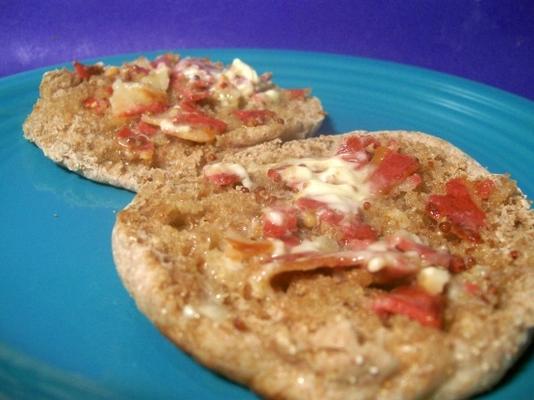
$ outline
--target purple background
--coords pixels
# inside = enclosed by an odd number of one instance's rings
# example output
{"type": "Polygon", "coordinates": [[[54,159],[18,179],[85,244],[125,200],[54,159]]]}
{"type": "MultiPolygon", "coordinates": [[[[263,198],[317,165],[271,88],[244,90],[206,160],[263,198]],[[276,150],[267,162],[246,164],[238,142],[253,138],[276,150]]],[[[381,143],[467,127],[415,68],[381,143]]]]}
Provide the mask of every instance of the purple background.
{"type": "Polygon", "coordinates": [[[534,87],[532,72],[534,68],[534,0],[444,0],[396,1],[374,0],[348,1],[342,0],[322,1],[289,0],[237,1],[233,0],[219,1],[186,0],[178,1],[115,1],[111,0],[57,1],[0,1],[0,76],[57,63],[121,53],[165,49],[232,47],[296,49],[339,53],[394,61],[428,68],[482,82],[534,100],[534,87]]]}

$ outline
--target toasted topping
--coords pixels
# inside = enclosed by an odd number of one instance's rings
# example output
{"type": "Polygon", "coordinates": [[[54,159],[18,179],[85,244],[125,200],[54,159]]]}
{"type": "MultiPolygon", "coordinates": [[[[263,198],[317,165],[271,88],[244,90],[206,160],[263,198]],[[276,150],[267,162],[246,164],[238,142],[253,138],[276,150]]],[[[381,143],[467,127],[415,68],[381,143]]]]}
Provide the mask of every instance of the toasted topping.
{"type": "MultiPolygon", "coordinates": [[[[402,182],[407,178],[418,170],[419,164],[417,160],[411,156],[399,153],[397,151],[386,148],[380,156],[380,160],[377,167],[371,175],[370,180],[372,182],[373,190],[379,193],[387,193],[394,187],[402,182]]],[[[375,154],[375,156],[380,152],[379,148],[375,154]]]]}
{"type": "Polygon", "coordinates": [[[442,293],[445,286],[450,280],[450,274],[446,269],[431,266],[422,269],[417,276],[417,283],[430,294],[435,295],[442,293]]]}
{"type": "Polygon", "coordinates": [[[296,99],[300,100],[304,99],[309,96],[310,92],[311,92],[310,89],[304,88],[302,89],[288,89],[285,91],[288,95],[290,99],[296,99]]]}
{"type": "Polygon", "coordinates": [[[369,172],[364,168],[356,170],[351,163],[337,157],[322,159],[315,159],[307,158],[291,160],[283,165],[274,168],[281,180],[291,187],[296,187],[299,191],[296,198],[305,198],[326,204],[329,209],[343,213],[356,212],[364,201],[370,194],[370,188],[366,180],[369,172]]]}
{"type": "Polygon", "coordinates": [[[81,79],[88,79],[93,75],[97,75],[101,74],[104,70],[102,66],[102,65],[95,64],[97,65],[91,65],[87,66],[76,61],[74,63],[73,61],[74,70],[75,74],[81,79]]]}
{"type": "Polygon", "coordinates": [[[235,58],[230,67],[222,75],[244,96],[248,96],[252,95],[255,91],[255,85],[259,82],[257,72],[245,63],[240,60],[240,59],[235,58]]]}
{"type": "Polygon", "coordinates": [[[203,168],[203,175],[211,182],[220,186],[233,185],[239,182],[248,189],[252,189],[253,184],[246,170],[241,165],[233,163],[215,163],[207,165],[203,168]]]}
{"type": "Polygon", "coordinates": [[[110,98],[111,110],[113,115],[118,116],[130,116],[142,114],[148,112],[157,113],[162,111],[166,108],[167,100],[166,92],[158,88],[145,84],[137,82],[123,82],[120,78],[112,84],[113,94],[110,98]]]}
{"type": "Polygon", "coordinates": [[[443,299],[439,296],[432,295],[422,288],[415,286],[402,286],[394,289],[389,293],[380,294],[375,300],[373,304],[373,310],[379,315],[385,317],[392,314],[396,314],[403,315],[418,322],[423,325],[436,328],[442,328],[443,299]]]}
{"type": "Polygon", "coordinates": [[[263,227],[263,233],[265,237],[283,239],[291,237],[297,230],[297,217],[296,210],[292,208],[282,207],[273,207],[265,210],[262,217],[263,227]]]}
{"type": "Polygon", "coordinates": [[[465,180],[461,178],[450,179],[446,184],[446,195],[430,195],[427,205],[427,211],[431,217],[437,221],[447,220],[451,225],[451,232],[464,239],[474,242],[481,242],[480,231],[485,225],[485,214],[472,199],[465,180]]]}
{"type": "Polygon", "coordinates": [[[402,231],[404,232],[398,232],[388,238],[389,244],[404,252],[409,251],[414,251],[420,256],[424,265],[430,265],[441,266],[447,268],[451,262],[451,256],[449,252],[445,250],[436,250],[422,243],[420,239],[415,235],[402,231]]]}
{"type": "Polygon", "coordinates": [[[474,182],[474,187],[475,191],[479,198],[483,200],[487,200],[495,190],[495,184],[492,179],[487,178],[485,179],[481,179],[474,182]]]}
{"type": "Polygon", "coordinates": [[[263,125],[276,116],[276,114],[272,111],[264,109],[258,109],[254,110],[237,110],[232,113],[246,126],[252,127],[255,126],[263,125]]]}

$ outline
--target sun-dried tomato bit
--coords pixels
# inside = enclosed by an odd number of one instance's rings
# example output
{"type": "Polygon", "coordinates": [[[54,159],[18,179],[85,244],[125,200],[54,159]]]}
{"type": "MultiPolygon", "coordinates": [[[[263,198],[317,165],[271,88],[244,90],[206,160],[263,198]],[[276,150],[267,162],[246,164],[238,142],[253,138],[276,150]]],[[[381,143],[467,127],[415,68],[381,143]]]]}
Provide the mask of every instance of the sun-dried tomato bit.
{"type": "Polygon", "coordinates": [[[379,294],[374,300],[372,307],[373,311],[383,318],[392,315],[403,315],[425,326],[440,329],[443,325],[443,317],[444,301],[441,295],[431,295],[423,289],[417,286],[400,286],[387,293],[379,294]]]}
{"type": "Polygon", "coordinates": [[[450,272],[454,273],[454,274],[462,272],[468,269],[470,269],[469,268],[464,259],[464,258],[457,255],[452,255],[451,258],[450,263],[448,268],[450,272]]]}
{"type": "Polygon", "coordinates": [[[407,179],[411,175],[416,173],[419,167],[419,163],[417,159],[411,156],[386,148],[382,151],[383,147],[379,147],[376,151],[370,163],[377,163],[377,167],[372,173],[370,177],[370,181],[374,191],[378,193],[386,194],[392,189],[407,179]],[[379,152],[384,153],[379,156],[380,161],[376,161],[377,153],[379,152]]]}
{"type": "Polygon", "coordinates": [[[74,72],[80,79],[85,80],[83,79],[88,79],[92,76],[101,74],[104,70],[102,66],[100,65],[85,65],[80,63],[74,60],[73,64],[74,70],[74,72]]]}
{"type": "Polygon", "coordinates": [[[147,123],[143,121],[139,121],[137,124],[137,129],[139,132],[149,136],[152,136],[157,133],[159,129],[155,126],[147,123]]]}
{"type": "Polygon", "coordinates": [[[327,204],[321,201],[316,200],[311,198],[301,197],[295,203],[296,207],[302,210],[313,211],[320,220],[330,225],[337,225],[343,220],[344,216],[340,213],[329,208],[327,204]]]}
{"type": "Polygon", "coordinates": [[[374,228],[356,218],[351,221],[345,225],[341,227],[342,237],[342,241],[348,241],[356,239],[362,241],[376,241],[378,238],[378,234],[374,228]]]}
{"type": "Polygon", "coordinates": [[[290,100],[303,100],[310,96],[311,90],[311,89],[306,88],[302,88],[300,89],[287,89],[284,91],[288,94],[287,95],[290,100]]]}
{"type": "Polygon", "coordinates": [[[124,112],[120,113],[119,116],[126,117],[131,117],[147,113],[148,114],[158,114],[163,112],[168,109],[168,104],[165,102],[154,102],[147,104],[141,104],[133,107],[124,112]]]}
{"type": "Polygon", "coordinates": [[[413,251],[419,255],[423,264],[426,265],[441,266],[447,268],[449,265],[451,260],[451,256],[449,252],[445,250],[437,250],[427,245],[418,242],[402,234],[391,235],[387,240],[390,244],[400,251],[405,252],[413,251]]]}
{"type": "Polygon", "coordinates": [[[272,120],[276,117],[276,113],[270,110],[264,109],[253,109],[249,110],[234,110],[233,115],[239,119],[244,126],[253,127],[263,125],[272,120]]]}
{"type": "Polygon", "coordinates": [[[281,239],[284,238],[288,238],[298,231],[297,221],[297,213],[296,209],[285,207],[273,207],[265,210],[262,216],[263,232],[264,237],[277,238],[281,239]]]}
{"type": "Polygon", "coordinates": [[[336,155],[340,156],[344,160],[350,162],[355,163],[357,167],[367,164],[371,158],[371,154],[369,150],[379,146],[379,142],[375,138],[369,137],[365,137],[361,138],[357,136],[349,136],[337,150],[336,155]]]}
{"type": "Polygon", "coordinates": [[[438,195],[434,194],[429,197],[426,209],[430,217],[436,221],[441,222],[446,221],[451,224],[450,231],[458,237],[474,242],[481,242],[480,231],[485,225],[485,214],[472,199],[467,186],[467,182],[462,178],[455,178],[450,180],[446,184],[446,194],[442,195],[438,195]]]}
{"type": "Polygon", "coordinates": [[[481,179],[477,180],[473,183],[474,189],[475,192],[480,199],[485,200],[489,199],[489,198],[494,191],[496,187],[494,181],[488,178],[484,178],[486,179],[481,179]]]}
{"type": "Polygon", "coordinates": [[[227,124],[223,121],[219,119],[212,117],[202,113],[186,113],[176,116],[172,121],[177,124],[191,125],[192,126],[202,127],[215,133],[224,133],[227,129],[227,124]]]}

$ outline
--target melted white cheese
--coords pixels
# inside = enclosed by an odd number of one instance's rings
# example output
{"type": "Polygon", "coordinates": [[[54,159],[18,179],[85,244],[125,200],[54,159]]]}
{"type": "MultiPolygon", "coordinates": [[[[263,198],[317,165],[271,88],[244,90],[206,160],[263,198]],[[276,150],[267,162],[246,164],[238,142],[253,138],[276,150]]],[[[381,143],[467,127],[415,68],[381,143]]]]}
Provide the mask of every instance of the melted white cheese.
{"type": "Polygon", "coordinates": [[[300,189],[297,195],[298,198],[308,198],[326,203],[330,209],[343,213],[356,212],[361,206],[365,199],[369,198],[371,194],[370,186],[367,180],[370,173],[369,167],[355,169],[353,164],[337,157],[322,159],[303,158],[289,161],[288,165],[276,168],[282,179],[291,186],[296,186],[300,189]]]}
{"type": "Polygon", "coordinates": [[[236,87],[243,96],[247,97],[253,94],[255,90],[255,86],[258,82],[258,76],[255,70],[245,63],[240,60],[236,58],[233,61],[230,67],[223,73],[223,77],[224,77],[236,87]]]}

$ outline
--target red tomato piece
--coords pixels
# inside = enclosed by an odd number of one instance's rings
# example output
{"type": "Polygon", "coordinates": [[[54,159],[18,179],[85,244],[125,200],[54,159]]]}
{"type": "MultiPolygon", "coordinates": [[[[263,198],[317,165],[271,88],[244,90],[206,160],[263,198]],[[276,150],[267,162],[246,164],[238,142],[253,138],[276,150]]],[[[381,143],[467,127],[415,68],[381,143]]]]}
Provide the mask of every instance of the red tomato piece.
{"type": "Polygon", "coordinates": [[[418,161],[414,158],[408,155],[402,154],[392,150],[387,149],[380,163],[371,175],[370,180],[375,191],[381,193],[387,193],[394,187],[402,182],[408,177],[416,172],[419,167],[418,161]]]}
{"type": "Polygon", "coordinates": [[[430,195],[427,205],[427,211],[432,218],[439,221],[440,219],[445,218],[452,224],[452,231],[460,237],[475,242],[480,242],[480,229],[485,226],[485,214],[475,203],[472,199],[464,179],[460,178],[455,178],[446,183],[446,195],[430,195]]]}
{"type": "Polygon", "coordinates": [[[174,118],[174,122],[180,124],[186,124],[196,126],[202,126],[215,131],[218,133],[223,133],[227,128],[227,124],[223,121],[198,112],[199,113],[187,113],[179,115],[174,118]]]}
{"type": "Polygon", "coordinates": [[[431,295],[421,288],[416,286],[402,286],[394,289],[389,293],[382,294],[375,299],[372,307],[375,312],[383,317],[392,314],[397,314],[404,315],[411,319],[416,321],[423,325],[435,328],[441,328],[443,323],[442,319],[443,307],[443,300],[441,296],[435,296],[431,295]]]}
{"type": "Polygon", "coordinates": [[[265,237],[280,238],[287,238],[293,235],[297,230],[297,214],[295,209],[289,208],[276,207],[268,210],[262,217],[263,225],[263,233],[265,237]],[[275,213],[276,219],[271,215],[268,214],[275,213]]]}
{"type": "Polygon", "coordinates": [[[206,177],[210,182],[218,186],[225,186],[234,185],[240,182],[241,178],[237,175],[229,173],[217,173],[219,174],[207,175],[206,177]]]}
{"type": "Polygon", "coordinates": [[[270,110],[260,109],[254,110],[235,110],[233,113],[243,124],[250,127],[263,125],[276,116],[276,113],[270,110]]]}

